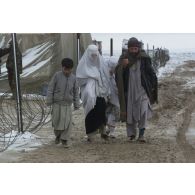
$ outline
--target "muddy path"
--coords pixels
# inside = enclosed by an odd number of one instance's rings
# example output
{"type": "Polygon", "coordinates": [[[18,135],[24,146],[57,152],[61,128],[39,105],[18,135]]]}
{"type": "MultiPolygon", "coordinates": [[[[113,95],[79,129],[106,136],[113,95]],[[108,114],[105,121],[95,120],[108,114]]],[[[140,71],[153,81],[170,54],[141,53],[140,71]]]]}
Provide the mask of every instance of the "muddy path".
{"type": "Polygon", "coordinates": [[[195,110],[195,85],[191,85],[191,86],[187,84],[190,80],[194,80],[195,78],[195,63],[192,61],[182,66],[177,68],[173,74],[168,78],[165,78],[162,83],[161,81],[161,86],[172,86],[168,89],[163,92],[161,87],[161,93],[166,95],[163,108],[167,110],[166,112],[170,115],[173,120],[173,122],[176,121],[177,125],[176,124],[177,129],[176,140],[177,144],[180,148],[185,158],[185,162],[195,162],[195,146],[190,144],[188,140],[186,138],[186,134],[188,130],[190,122],[191,122],[192,118],[191,117],[193,112],[194,114],[195,110]],[[178,114],[178,119],[175,119],[178,114]],[[172,95],[171,93],[172,90],[172,95]]]}
{"type": "MultiPolygon", "coordinates": [[[[177,131],[177,143],[180,147],[184,154],[186,161],[187,162],[194,163],[195,161],[195,145],[191,145],[189,142],[186,138],[186,134],[192,119],[192,113],[195,113],[195,87],[193,86],[189,89],[185,91],[186,97],[185,95],[186,99],[182,102],[184,102],[184,110],[182,114],[183,115],[182,118],[183,120],[180,126],[177,131]]],[[[195,80],[195,65],[193,61],[192,62],[188,62],[184,67],[181,67],[176,70],[176,73],[182,77],[184,80],[187,76],[188,79],[191,78],[194,80],[195,80]]],[[[195,132],[195,128],[194,126],[194,130],[195,132]]]]}
{"type": "Polygon", "coordinates": [[[182,150],[183,150],[185,158],[186,158],[186,162],[194,163],[195,161],[195,150],[192,145],[190,145],[186,138],[186,133],[188,128],[191,121],[191,115],[194,110],[195,106],[195,101],[192,101],[190,98],[189,100],[189,104],[187,108],[185,110],[183,114],[183,122],[178,130],[177,137],[177,142],[181,149],[182,150]]]}
{"type": "MultiPolygon", "coordinates": [[[[176,163],[181,162],[195,162],[195,151],[194,146],[189,144],[186,138],[186,133],[191,120],[191,115],[195,108],[195,86],[188,86],[188,82],[193,79],[195,79],[195,62],[189,62],[177,68],[172,74],[161,79],[159,83],[159,104],[153,106],[154,113],[153,114],[153,118],[149,121],[147,130],[145,136],[147,140],[147,144],[141,144],[137,142],[128,142],[126,137],[125,124],[121,122],[117,124],[116,132],[117,138],[104,143],[97,134],[95,141],[92,143],[87,143],[85,139],[84,118],[83,109],[74,112],[73,118],[74,126],[71,137],[72,146],[68,149],[63,148],[61,145],[55,145],[53,140],[39,148],[33,151],[18,152],[16,160],[8,159],[7,162],[38,162],[42,163],[51,162],[49,163],[58,162],[75,162],[79,163],[84,162],[116,162],[120,163],[124,162],[145,163],[149,162],[156,163],[163,163],[172,162],[176,163]]],[[[44,137],[49,137],[53,136],[52,128],[49,125],[44,131],[38,132],[43,134],[44,137]]]]}

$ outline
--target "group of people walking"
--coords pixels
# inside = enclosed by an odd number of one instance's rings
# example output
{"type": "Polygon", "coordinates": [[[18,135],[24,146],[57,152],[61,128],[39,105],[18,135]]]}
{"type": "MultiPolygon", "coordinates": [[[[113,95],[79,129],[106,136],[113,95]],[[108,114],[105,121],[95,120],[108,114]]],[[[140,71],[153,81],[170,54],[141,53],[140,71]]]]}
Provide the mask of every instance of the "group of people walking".
{"type": "Polygon", "coordinates": [[[79,62],[76,71],[76,75],[72,74],[73,64],[72,59],[66,58],[62,60],[62,71],[55,73],[48,86],[47,101],[47,105],[52,105],[52,124],[56,138],[55,141],[56,144],[62,143],[64,147],[69,147],[70,145],[69,139],[72,128],[72,111],[71,107],[73,103],[75,109],[78,109],[80,105],[80,98],[81,98],[85,116],[85,128],[88,142],[93,142],[95,134],[100,133],[100,137],[105,140],[115,138],[116,121],[126,122],[126,126],[127,136],[130,141],[136,140],[137,126],[139,130],[138,141],[145,142],[144,135],[148,119],[152,116],[151,104],[158,103],[157,90],[157,78],[151,63],[151,59],[141,48],[141,43],[135,38],[133,37],[128,40],[128,52],[120,56],[118,60],[116,57],[110,57],[110,59],[106,60],[101,56],[96,45],[89,45],[79,62]]]}

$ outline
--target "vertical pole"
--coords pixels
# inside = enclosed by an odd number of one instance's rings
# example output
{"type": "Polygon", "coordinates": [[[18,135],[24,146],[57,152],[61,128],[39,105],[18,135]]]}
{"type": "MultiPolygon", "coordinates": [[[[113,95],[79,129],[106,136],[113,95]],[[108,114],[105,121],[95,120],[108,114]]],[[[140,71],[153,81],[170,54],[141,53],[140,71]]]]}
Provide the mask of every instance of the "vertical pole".
{"type": "Polygon", "coordinates": [[[77,33],[77,65],[79,63],[80,57],[80,33],[77,33]]]}
{"type": "Polygon", "coordinates": [[[110,56],[113,56],[113,38],[111,38],[110,41],[110,56]]]}
{"type": "Polygon", "coordinates": [[[149,56],[149,46],[147,42],[147,53],[149,56]]]}
{"type": "Polygon", "coordinates": [[[0,76],[1,74],[1,57],[0,59],[0,76]]]}
{"type": "Polygon", "coordinates": [[[153,58],[155,57],[154,54],[155,56],[154,49],[154,44],[153,47],[153,58]]]}
{"type": "MultiPolygon", "coordinates": [[[[77,66],[78,66],[80,58],[80,35],[82,34],[78,33],[77,34],[77,66]]],[[[79,95],[81,99],[81,95],[80,86],[79,88],[79,95]]]]}
{"type": "Polygon", "coordinates": [[[17,113],[18,127],[18,131],[23,133],[23,128],[22,111],[22,107],[21,96],[20,81],[20,77],[18,71],[17,63],[16,54],[16,33],[12,33],[13,50],[14,60],[15,73],[16,85],[16,93],[17,109],[17,113]]]}
{"type": "Polygon", "coordinates": [[[162,63],[161,62],[162,55],[161,54],[161,49],[160,47],[159,53],[160,65],[160,67],[162,63]]]}

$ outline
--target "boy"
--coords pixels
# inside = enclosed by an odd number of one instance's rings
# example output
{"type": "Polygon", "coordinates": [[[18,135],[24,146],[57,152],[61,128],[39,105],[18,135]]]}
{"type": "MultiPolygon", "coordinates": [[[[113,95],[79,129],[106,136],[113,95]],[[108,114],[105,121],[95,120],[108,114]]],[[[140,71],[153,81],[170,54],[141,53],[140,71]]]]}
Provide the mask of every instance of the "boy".
{"type": "Polygon", "coordinates": [[[73,60],[69,58],[64,58],[61,63],[62,65],[62,71],[57,72],[53,77],[50,82],[48,87],[47,98],[47,105],[52,105],[53,109],[52,110],[52,125],[54,128],[54,133],[56,137],[55,142],[55,144],[59,144],[61,142],[64,147],[67,148],[70,146],[69,143],[70,132],[72,128],[72,112],[71,107],[72,103],[74,104],[74,108],[77,109],[79,108],[79,89],[77,84],[75,75],[72,74],[73,64],[73,60]]]}

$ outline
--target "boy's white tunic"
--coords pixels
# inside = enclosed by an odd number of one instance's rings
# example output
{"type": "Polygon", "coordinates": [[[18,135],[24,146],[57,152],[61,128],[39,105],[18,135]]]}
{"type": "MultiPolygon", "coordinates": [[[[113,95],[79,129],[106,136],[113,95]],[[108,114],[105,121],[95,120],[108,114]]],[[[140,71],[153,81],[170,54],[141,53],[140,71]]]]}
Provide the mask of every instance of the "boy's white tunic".
{"type": "Polygon", "coordinates": [[[79,107],[79,97],[78,88],[75,75],[71,74],[68,77],[64,75],[65,74],[61,71],[55,74],[50,82],[48,87],[47,102],[48,104],[52,104],[52,126],[54,127],[54,131],[55,130],[67,131],[64,134],[64,139],[68,139],[70,131],[72,127],[72,110],[71,106],[73,102],[74,103],[74,107],[77,108],[79,107]]]}
{"type": "Polygon", "coordinates": [[[64,130],[71,129],[72,125],[72,110],[71,105],[60,105],[55,103],[53,104],[52,117],[52,126],[53,126],[55,130],[64,130]]]}

